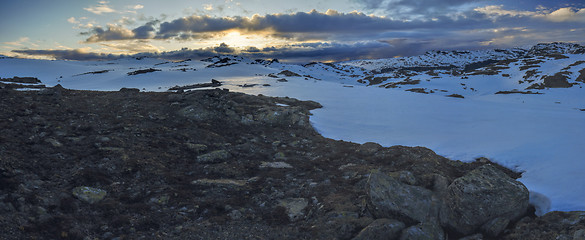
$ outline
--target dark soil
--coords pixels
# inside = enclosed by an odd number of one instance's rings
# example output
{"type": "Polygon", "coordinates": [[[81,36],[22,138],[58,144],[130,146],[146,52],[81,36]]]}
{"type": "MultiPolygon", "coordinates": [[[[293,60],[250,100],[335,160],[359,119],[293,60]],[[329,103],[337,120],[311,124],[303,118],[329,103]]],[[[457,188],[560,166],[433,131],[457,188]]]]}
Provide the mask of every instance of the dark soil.
{"type": "MultiPolygon", "coordinates": [[[[309,110],[320,107],[318,103],[233,93],[223,90],[206,90],[181,93],[143,93],[130,89],[114,92],[73,91],[57,87],[35,91],[0,90],[0,239],[350,239],[375,219],[368,210],[365,187],[370,170],[377,169],[387,172],[408,171],[413,172],[418,186],[431,187],[435,173],[444,176],[450,181],[489,161],[466,163],[448,160],[425,148],[397,146],[386,148],[374,143],[358,144],[328,139],[319,135],[308,122],[309,110]],[[84,201],[72,194],[73,189],[82,185],[107,191],[106,197],[94,203],[84,201]],[[293,218],[285,203],[299,198],[309,203],[293,218]]],[[[583,223],[550,225],[533,217],[525,217],[516,231],[512,224],[503,237],[516,240],[529,235],[536,240],[541,227],[550,236],[562,231],[573,234],[583,223]]],[[[499,167],[512,177],[518,178],[521,174],[499,167]]]]}

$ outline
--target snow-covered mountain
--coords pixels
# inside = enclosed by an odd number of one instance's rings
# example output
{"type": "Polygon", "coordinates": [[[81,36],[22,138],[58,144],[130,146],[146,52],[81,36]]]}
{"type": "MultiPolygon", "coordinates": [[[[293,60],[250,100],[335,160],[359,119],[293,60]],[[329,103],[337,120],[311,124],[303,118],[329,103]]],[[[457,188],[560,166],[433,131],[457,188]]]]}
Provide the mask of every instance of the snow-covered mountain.
{"type": "Polygon", "coordinates": [[[59,84],[66,88],[93,90],[118,90],[124,87],[152,91],[184,90],[217,87],[253,94],[292,97],[320,102],[324,107],[314,111],[311,120],[315,128],[326,137],[362,143],[370,141],[388,145],[426,146],[454,160],[472,161],[478,157],[487,157],[506,166],[525,172],[521,180],[532,191],[542,193],[552,200],[551,210],[585,210],[585,164],[585,89],[585,47],[576,44],[560,43],[538,44],[530,49],[511,49],[476,51],[433,51],[419,56],[373,60],[361,60],[333,63],[286,64],[273,60],[256,60],[233,56],[219,56],[206,59],[186,59],[182,61],[171,61],[149,58],[128,58],[109,61],[53,61],[0,57],[0,87],[20,87],[24,89],[37,89],[40,85],[53,86],[59,84]],[[13,78],[14,76],[39,78],[39,83],[33,79],[13,78]]]}

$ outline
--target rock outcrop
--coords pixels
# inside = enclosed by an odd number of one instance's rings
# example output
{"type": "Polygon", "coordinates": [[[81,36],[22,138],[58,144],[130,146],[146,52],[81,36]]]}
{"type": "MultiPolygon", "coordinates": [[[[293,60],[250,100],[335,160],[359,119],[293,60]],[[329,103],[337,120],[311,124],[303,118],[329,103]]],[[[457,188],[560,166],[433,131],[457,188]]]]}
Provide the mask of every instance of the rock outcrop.
{"type": "Polygon", "coordinates": [[[145,93],[133,90],[110,92],[76,91],[57,87],[36,91],[0,90],[0,187],[0,239],[147,239],[158,236],[168,239],[251,239],[558,239],[580,239],[585,233],[585,214],[581,212],[551,212],[539,217],[527,211],[528,194],[524,186],[514,180],[519,174],[484,160],[468,163],[449,160],[424,147],[384,147],[374,143],[358,144],[322,138],[309,124],[309,111],[319,104],[286,98],[253,96],[221,90],[207,90],[178,93],[145,93]]]}

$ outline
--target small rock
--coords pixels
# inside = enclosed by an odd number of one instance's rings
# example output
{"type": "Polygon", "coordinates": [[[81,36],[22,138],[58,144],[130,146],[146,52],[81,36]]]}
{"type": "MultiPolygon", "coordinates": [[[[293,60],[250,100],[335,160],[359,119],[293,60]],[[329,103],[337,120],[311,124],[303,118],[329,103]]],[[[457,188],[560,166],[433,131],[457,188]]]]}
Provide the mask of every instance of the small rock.
{"type": "Polygon", "coordinates": [[[81,186],[82,187],[78,187],[74,188],[72,192],[74,196],[78,198],[83,201],[87,202],[91,204],[95,203],[103,199],[107,194],[108,193],[104,190],[100,189],[91,187],[81,186]]]}
{"type": "Polygon", "coordinates": [[[394,240],[399,238],[402,230],[405,228],[405,224],[399,221],[392,219],[387,219],[384,218],[376,220],[360,231],[360,233],[352,240],[362,240],[379,239],[394,240]]]}
{"type": "Polygon", "coordinates": [[[168,195],[162,195],[162,196],[150,198],[150,202],[155,203],[161,205],[166,205],[168,202],[170,198],[168,195]]]}
{"type": "Polygon", "coordinates": [[[305,214],[303,210],[308,206],[308,200],[304,198],[288,198],[290,199],[286,199],[280,200],[278,205],[284,207],[287,211],[288,217],[291,222],[299,220],[303,218],[304,214],[305,214]]]}
{"type": "Polygon", "coordinates": [[[200,180],[195,180],[191,182],[191,184],[200,185],[224,185],[239,186],[243,186],[245,185],[247,181],[243,180],[223,179],[198,179],[200,180]]]}
{"type": "Polygon", "coordinates": [[[198,156],[197,158],[197,162],[200,163],[216,163],[229,159],[231,156],[229,152],[225,150],[217,150],[212,152],[198,156]]]}
{"type": "Polygon", "coordinates": [[[438,224],[434,223],[420,223],[420,224],[406,228],[402,233],[400,240],[441,240],[445,239],[444,231],[438,224]]]}
{"type": "Polygon", "coordinates": [[[208,145],[201,144],[185,143],[186,146],[193,151],[198,153],[201,152],[206,151],[208,147],[206,146],[208,145]]]}
{"type": "Polygon", "coordinates": [[[262,162],[260,166],[258,167],[263,168],[277,168],[282,169],[286,168],[289,169],[294,167],[285,162],[262,162]]]}
{"type": "Polygon", "coordinates": [[[282,160],[286,159],[286,155],[282,152],[279,152],[274,155],[274,159],[278,160],[282,160]]]}
{"type": "Polygon", "coordinates": [[[343,170],[343,169],[355,166],[357,166],[357,165],[353,163],[350,163],[343,165],[338,168],[338,170],[343,170]]]}
{"type": "Polygon", "coordinates": [[[238,210],[233,210],[227,215],[233,220],[237,220],[241,218],[242,218],[243,214],[238,210]]]}
{"type": "Polygon", "coordinates": [[[45,139],[45,142],[49,143],[54,147],[60,147],[64,145],[57,140],[53,138],[47,138],[49,139],[45,139]]]}

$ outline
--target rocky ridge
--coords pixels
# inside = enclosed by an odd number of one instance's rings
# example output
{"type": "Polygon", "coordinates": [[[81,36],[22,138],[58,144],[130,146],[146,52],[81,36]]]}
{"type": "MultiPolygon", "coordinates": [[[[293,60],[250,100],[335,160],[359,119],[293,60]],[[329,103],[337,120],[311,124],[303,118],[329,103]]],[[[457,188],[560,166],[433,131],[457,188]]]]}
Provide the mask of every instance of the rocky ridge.
{"type": "Polygon", "coordinates": [[[9,88],[0,89],[0,143],[0,234],[3,239],[462,239],[581,239],[585,234],[585,212],[552,212],[540,217],[534,215],[534,208],[529,206],[528,190],[515,179],[521,175],[483,159],[470,163],[451,161],[423,147],[383,147],[375,143],[358,144],[322,138],[309,124],[310,110],[321,106],[317,103],[285,98],[253,96],[216,89],[175,93],[142,93],[134,89],[125,89],[115,92],[72,91],[57,86],[36,91],[16,91],[9,88]]]}

